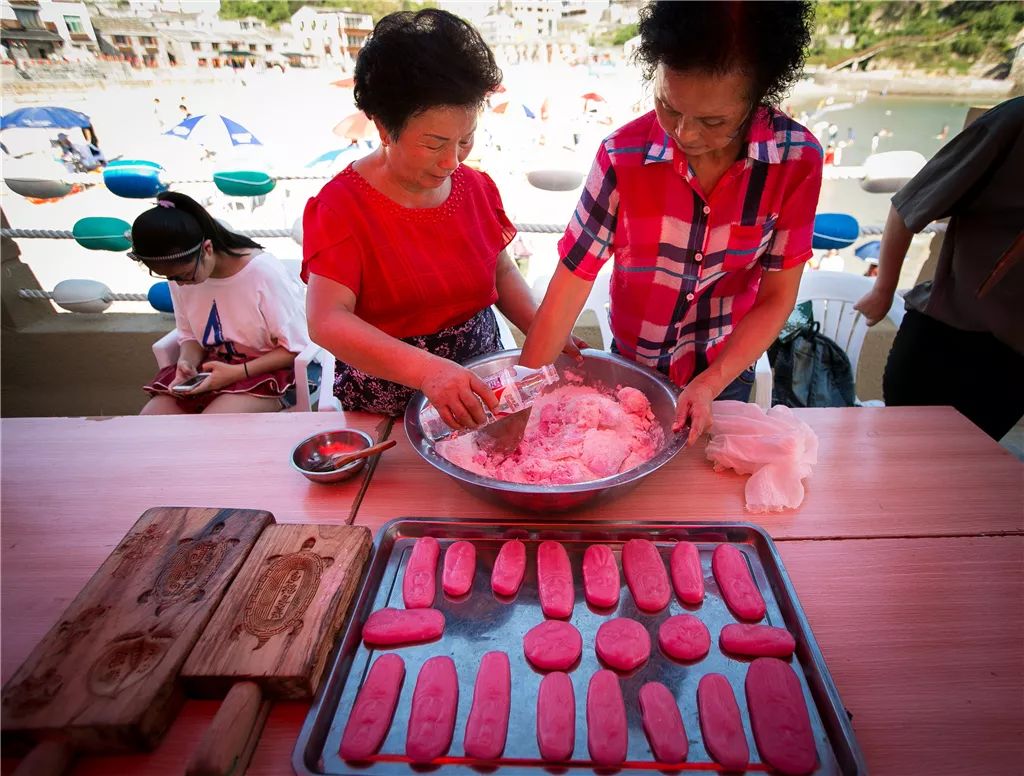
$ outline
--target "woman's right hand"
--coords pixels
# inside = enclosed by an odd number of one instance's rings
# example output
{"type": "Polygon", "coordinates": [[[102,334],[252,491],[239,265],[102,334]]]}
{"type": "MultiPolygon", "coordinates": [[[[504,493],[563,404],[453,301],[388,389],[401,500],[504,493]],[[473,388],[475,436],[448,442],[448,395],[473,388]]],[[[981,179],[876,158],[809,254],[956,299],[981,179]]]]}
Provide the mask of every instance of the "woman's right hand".
{"type": "Polygon", "coordinates": [[[883,319],[891,308],[895,292],[889,292],[879,288],[877,282],[869,293],[865,294],[853,307],[864,316],[868,326],[873,326],[883,319]]]}
{"type": "Polygon", "coordinates": [[[438,357],[431,364],[431,369],[422,381],[420,389],[438,412],[442,420],[452,428],[458,430],[475,428],[483,424],[485,417],[482,402],[492,410],[497,406],[497,399],[494,394],[474,372],[449,360],[438,357]]]}
{"type": "Polygon", "coordinates": [[[176,372],[175,377],[170,386],[170,388],[192,378],[198,373],[195,365],[191,363],[188,359],[182,358],[176,362],[176,372]]]}

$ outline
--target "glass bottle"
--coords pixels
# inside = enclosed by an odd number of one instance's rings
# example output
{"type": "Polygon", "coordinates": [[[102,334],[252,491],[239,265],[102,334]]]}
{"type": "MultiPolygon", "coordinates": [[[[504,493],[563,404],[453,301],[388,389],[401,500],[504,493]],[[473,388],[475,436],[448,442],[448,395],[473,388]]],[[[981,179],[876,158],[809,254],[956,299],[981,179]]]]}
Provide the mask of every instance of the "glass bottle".
{"type": "MultiPolygon", "coordinates": [[[[486,385],[493,391],[499,403],[493,412],[485,406],[483,408],[485,417],[484,426],[532,405],[536,399],[546,387],[560,381],[560,376],[554,365],[549,364],[536,369],[515,365],[481,378],[486,385]]],[[[452,435],[455,431],[443,421],[435,408],[429,402],[420,413],[420,421],[424,434],[433,441],[452,435]]]]}

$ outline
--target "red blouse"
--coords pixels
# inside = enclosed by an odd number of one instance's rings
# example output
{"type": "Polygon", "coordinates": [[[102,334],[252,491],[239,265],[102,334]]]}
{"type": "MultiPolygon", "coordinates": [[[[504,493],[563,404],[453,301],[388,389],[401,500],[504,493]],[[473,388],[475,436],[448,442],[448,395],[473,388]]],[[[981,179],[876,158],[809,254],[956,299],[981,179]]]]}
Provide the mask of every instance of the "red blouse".
{"type": "Polygon", "coordinates": [[[357,296],[355,314],[388,334],[399,338],[429,334],[464,322],[497,300],[495,278],[498,253],[513,240],[517,232],[505,213],[497,187],[488,175],[461,165],[451,177],[451,191],[445,202],[436,208],[406,209],[379,192],[350,165],[308,201],[303,218],[303,280],[307,281],[311,272],[347,286],[357,296]]]}

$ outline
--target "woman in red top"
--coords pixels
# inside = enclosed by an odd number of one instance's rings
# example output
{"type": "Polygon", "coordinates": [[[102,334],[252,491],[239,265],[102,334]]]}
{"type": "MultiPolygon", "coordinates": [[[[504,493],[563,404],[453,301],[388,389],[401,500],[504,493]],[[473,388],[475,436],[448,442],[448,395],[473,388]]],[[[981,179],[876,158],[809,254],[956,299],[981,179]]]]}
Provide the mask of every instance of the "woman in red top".
{"type": "Polygon", "coordinates": [[[520,330],[528,330],[536,311],[529,289],[505,249],[516,235],[491,177],[461,165],[472,148],[479,110],[487,94],[498,88],[502,75],[483,39],[469,24],[442,10],[394,13],[380,20],[356,61],[354,94],[356,105],[375,121],[382,145],[341,172],[308,203],[304,216],[304,279],[308,281],[307,314],[311,338],[339,357],[335,392],[345,408],[399,415],[416,389],[422,391],[452,428],[472,427],[484,422],[481,400],[493,409],[496,398],[481,380],[458,362],[501,349],[492,303],[520,330]]]}

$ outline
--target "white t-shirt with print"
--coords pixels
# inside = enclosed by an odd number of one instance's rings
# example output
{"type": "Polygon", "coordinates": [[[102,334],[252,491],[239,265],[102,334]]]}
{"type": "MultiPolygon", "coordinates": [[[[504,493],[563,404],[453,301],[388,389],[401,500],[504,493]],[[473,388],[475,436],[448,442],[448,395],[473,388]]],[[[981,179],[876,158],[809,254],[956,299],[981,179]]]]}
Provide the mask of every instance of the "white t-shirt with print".
{"type": "Polygon", "coordinates": [[[251,358],[266,353],[280,346],[298,355],[309,343],[305,314],[304,291],[298,278],[293,278],[283,263],[270,253],[262,252],[252,257],[239,272],[227,278],[210,278],[196,285],[169,284],[177,327],[182,341],[197,340],[206,350],[251,358]]]}

